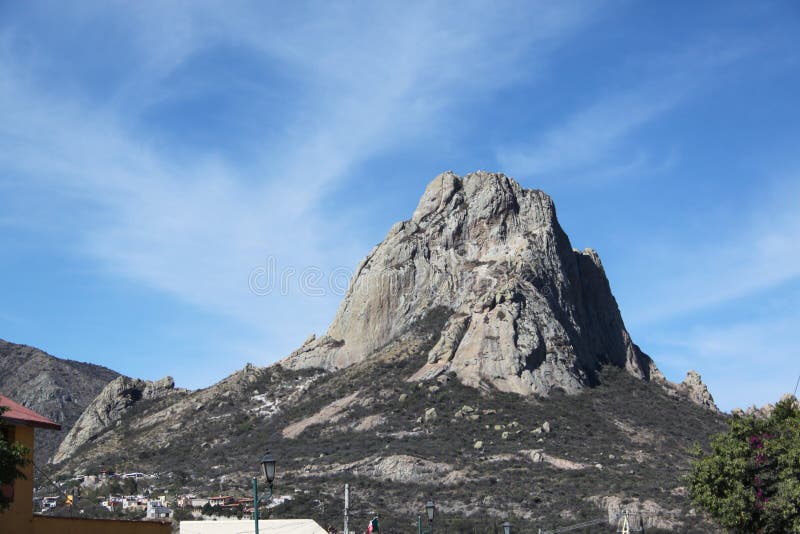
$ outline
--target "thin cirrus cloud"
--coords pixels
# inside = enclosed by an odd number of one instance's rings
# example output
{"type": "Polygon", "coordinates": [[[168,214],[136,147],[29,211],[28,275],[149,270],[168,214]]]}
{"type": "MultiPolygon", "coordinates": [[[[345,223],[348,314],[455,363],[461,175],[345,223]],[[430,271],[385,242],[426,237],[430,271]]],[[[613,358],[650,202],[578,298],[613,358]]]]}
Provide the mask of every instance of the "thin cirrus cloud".
{"type": "Polygon", "coordinates": [[[684,52],[649,60],[647,67],[638,67],[645,81],[638,81],[625,88],[613,87],[603,96],[585,107],[574,112],[557,125],[546,131],[537,139],[524,145],[502,146],[497,151],[497,158],[505,169],[517,176],[537,175],[537,179],[557,182],[590,180],[595,183],[632,174],[645,168],[649,171],[668,170],[674,163],[677,154],[672,148],[664,154],[649,153],[642,148],[642,143],[630,143],[632,136],[642,129],[664,117],[724,78],[724,68],[754,53],[757,46],[744,40],[735,46],[716,40],[695,43],[684,52]]]}
{"type": "Polygon", "coordinates": [[[792,341],[800,322],[796,307],[800,280],[800,219],[795,200],[800,197],[799,174],[792,170],[763,179],[763,190],[752,196],[749,206],[738,206],[736,222],[727,221],[723,228],[706,227],[698,239],[671,243],[663,240],[655,247],[651,245],[635,251],[628,259],[628,270],[649,281],[624,299],[627,323],[636,337],[656,358],[668,378],[679,381],[687,369],[699,369],[721,409],[727,410],[750,403],[761,405],[775,401],[782,393],[789,392],[800,370],[797,366],[797,350],[792,341]]]}
{"type": "Polygon", "coordinates": [[[648,158],[638,153],[633,158],[622,160],[609,160],[609,155],[618,153],[618,146],[631,133],[673,108],[680,100],[679,94],[671,94],[666,98],[656,98],[651,87],[612,97],[572,116],[562,125],[546,133],[541,141],[528,149],[523,148],[503,149],[498,155],[501,165],[515,175],[524,176],[535,173],[539,178],[545,179],[549,176],[578,172],[585,173],[590,166],[594,178],[604,170],[596,168],[598,163],[612,173],[627,172],[640,168],[648,158]]]}
{"type": "Polygon", "coordinates": [[[713,242],[703,239],[696,241],[676,243],[662,241],[656,249],[650,246],[632,255],[631,261],[635,263],[647,259],[647,265],[639,265],[635,268],[648,273],[649,283],[628,302],[632,325],[653,324],[774,289],[800,277],[800,249],[796,245],[800,240],[800,216],[794,199],[800,198],[800,171],[789,170],[762,181],[764,190],[753,196],[753,205],[742,208],[735,224],[726,224],[724,229],[708,229],[717,236],[713,242]]]}
{"type": "Polygon", "coordinates": [[[96,19],[117,30],[117,46],[127,62],[124,69],[108,67],[114,58],[100,57],[97,70],[109,69],[109,80],[74,79],[69,69],[58,71],[64,90],[56,94],[42,80],[44,70],[65,60],[60,45],[71,42],[69,35],[45,45],[27,40],[17,28],[3,27],[0,51],[0,157],[4,178],[29,194],[57,205],[45,218],[24,221],[34,232],[59,227],[66,249],[114,274],[262,329],[281,329],[288,344],[274,350],[287,351],[300,335],[330,319],[337,298],[313,302],[319,316],[308,318],[308,297],[297,293],[282,301],[279,314],[274,299],[258,299],[248,290],[248,275],[270,255],[286,265],[327,267],[352,264],[366,250],[363,243],[337,244],[348,223],[345,214],[321,213],[319,206],[326,193],[345,182],[358,163],[404,141],[421,129],[435,131],[452,107],[465,99],[496,90],[513,80],[523,50],[527,67],[544,67],[551,52],[589,21],[591,12],[585,5],[543,4],[522,31],[507,31],[524,25],[513,14],[499,15],[488,6],[470,6],[456,14],[432,4],[399,11],[378,6],[357,10],[331,5],[259,16],[245,9],[207,10],[203,3],[187,11],[148,2],[113,12],[96,7],[71,10],[66,28],[79,28],[96,19]],[[290,84],[274,86],[268,78],[255,78],[247,90],[277,93],[278,104],[264,109],[253,108],[250,124],[264,123],[263,138],[245,139],[249,151],[230,153],[216,146],[193,147],[163,133],[171,104],[182,96],[224,90],[224,81],[204,78],[200,84],[190,65],[222,47],[239,47],[265,65],[273,65],[290,84]],[[280,100],[292,101],[293,113],[281,115],[280,100]]]}
{"type": "Polygon", "coordinates": [[[749,317],[721,324],[706,324],[669,332],[653,338],[650,343],[659,347],[662,357],[661,362],[672,368],[680,368],[680,372],[690,369],[714,369],[711,373],[703,373],[703,377],[714,397],[716,404],[726,411],[738,407],[745,408],[742,403],[760,405],[776,401],[783,394],[792,392],[798,375],[796,347],[792,341],[800,318],[795,307],[781,305],[776,313],[749,317]]]}

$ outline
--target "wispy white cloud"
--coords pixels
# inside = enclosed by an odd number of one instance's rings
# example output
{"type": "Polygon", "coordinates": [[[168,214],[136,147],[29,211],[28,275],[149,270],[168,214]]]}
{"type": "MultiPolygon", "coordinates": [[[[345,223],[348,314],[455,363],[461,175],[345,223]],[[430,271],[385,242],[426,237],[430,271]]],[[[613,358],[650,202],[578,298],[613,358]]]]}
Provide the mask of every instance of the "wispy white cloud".
{"type": "Polygon", "coordinates": [[[627,269],[647,281],[625,298],[624,306],[627,322],[637,338],[653,356],[670,379],[680,380],[686,370],[692,368],[701,372],[719,406],[727,410],[775,401],[790,388],[800,372],[797,348],[793,342],[800,325],[797,303],[800,272],[800,218],[795,199],[800,198],[800,174],[792,170],[761,181],[763,187],[738,207],[733,225],[729,220],[721,227],[702,219],[686,223],[698,227],[696,239],[681,235],[673,242],[662,240],[631,251],[627,269]]]}
{"type": "Polygon", "coordinates": [[[592,92],[594,101],[543,132],[525,144],[499,147],[497,156],[504,169],[516,176],[534,176],[541,182],[582,182],[589,180],[596,183],[646,170],[651,173],[670,168],[674,162],[676,152],[674,147],[665,148],[664,153],[655,154],[646,152],[641,143],[629,143],[636,132],[655,122],[700,93],[709,86],[720,82],[722,69],[734,62],[751,54],[754,46],[744,42],[734,47],[727,43],[708,42],[692,44],[691,52],[683,52],[651,61],[647,67],[638,66],[643,80],[625,87],[610,87],[592,92]]]}
{"type": "MultiPolygon", "coordinates": [[[[585,4],[541,4],[533,20],[523,20],[485,5],[469,5],[456,11],[431,3],[404,9],[375,5],[350,9],[333,3],[279,13],[259,13],[262,7],[214,9],[193,2],[191,9],[155,3],[137,3],[110,14],[125,46],[129,73],[120,75],[100,100],[82,90],[79,83],[54,92],[41,83],[41,70],[62,59],[47,56],[54,51],[28,46],[23,69],[14,47],[21,35],[8,28],[0,37],[0,180],[10,181],[51,206],[45,215],[26,222],[42,231],[58,227],[65,235],[64,248],[98,263],[108,271],[207,309],[245,321],[275,341],[263,349],[277,358],[310,330],[324,328],[339,298],[311,299],[296,291],[284,298],[254,296],[246,282],[251,270],[273,255],[284,265],[328,267],[353,264],[366,249],[363,243],[342,243],[347,213],[319,213],[321,198],[344,181],[358,163],[423,131],[436,132],[452,105],[511,83],[520,71],[533,72],[545,64],[551,51],[587,23],[592,12],[585,4]],[[187,88],[173,76],[195,58],[221,43],[243,47],[279,68],[297,82],[304,94],[283,96],[299,99],[299,110],[289,124],[270,123],[270,116],[257,117],[281,134],[262,140],[261,155],[247,161],[232,161],[212,147],[189,163],[147,136],[139,124],[144,113],[187,88]],[[524,50],[527,69],[515,68],[524,50]]],[[[85,7],[70,12],[64,28],[82,28],[98,14],[85,7]]]]}
{"type": "Polygon", "coordinates": [[[674,107],[682,98],[681,94],[664,90],[665,95],[656,94],[652,88],[638,88],[632,91],[612,96],[570,117],[562,124],[544,134],[542,140],[529,148],[518,148],[502,150],[498,156],[502,166],[518,177],[533,174],[546,180],[548,176],[558,175],[563,176],[573,173],[585,173],[588,167],[593,167],[593,171],[617,173],[635,171],[650,159],[639,152],[620,161],[617,151],[618,144],[633,132],[674,107]]]}
{"type": "MultiPolygon", "coordinates": [[[[638,264],[646,258],[647,265],[640,265],[641,270],[648,273],[650,282],[627,303],[632,325],[650,324],[708,308],[775,288],[800,277],[800,218],[795,199],[800,198],[800,172],[791,171],[763,181],[764,188],[753,196],[754,204],[738,214],[735,223],[708,231],[717,237],[710,239],[688,240],[685,236],[678,242],[661,241],[656,247],[650,244],[634,253],[631,261],[638,264]]],[[[707,221],[696,221],[701,225],[711,224],[707,221]]]]}
{"type": "MultiPolygon", "coordinates": [[[[662,367],[668,372],[678,375],[690,368],[699,370],[719,406],[725,410],[776,402],[783,393],[791,393],[800,371],[797,346],[792,341],[800,323],[800,317],[793,305],[785,305],[768,314],[717,324],[691,327],[654,340],[660,347],[662,367]]],[[[675,375],[674,380],[683,378],[675,375]]]]}

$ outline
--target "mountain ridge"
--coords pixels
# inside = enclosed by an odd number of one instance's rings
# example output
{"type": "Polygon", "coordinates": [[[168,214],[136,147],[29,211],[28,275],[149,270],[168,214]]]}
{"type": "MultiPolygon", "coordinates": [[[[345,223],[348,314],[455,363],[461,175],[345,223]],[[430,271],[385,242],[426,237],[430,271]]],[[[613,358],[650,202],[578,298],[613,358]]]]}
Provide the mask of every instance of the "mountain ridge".
{"type": "Polygon", "coordinates": [[[63,427],[60,431],[36,432],[35,462],[39,465],[44,465],[91,401],[100,393],[107,383],[121,375],[115,371],[99,365],[56,357],[37,348],[0,339],[0,391],[17,402],[58,423],[63,427]]]}

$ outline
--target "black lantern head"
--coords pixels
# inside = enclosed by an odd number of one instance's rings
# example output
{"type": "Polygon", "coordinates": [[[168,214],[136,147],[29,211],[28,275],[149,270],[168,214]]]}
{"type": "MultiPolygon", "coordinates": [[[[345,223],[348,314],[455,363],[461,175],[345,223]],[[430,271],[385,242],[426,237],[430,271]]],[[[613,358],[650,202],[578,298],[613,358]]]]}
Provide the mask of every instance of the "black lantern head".
{"type": "Polygon", "coordinates": [[[264,455],[260,462],[262,475],[270,485],[273,481],[275,476],[275,471],[276,461],[271,454],[269,450],[267,450],[264,455]]]}

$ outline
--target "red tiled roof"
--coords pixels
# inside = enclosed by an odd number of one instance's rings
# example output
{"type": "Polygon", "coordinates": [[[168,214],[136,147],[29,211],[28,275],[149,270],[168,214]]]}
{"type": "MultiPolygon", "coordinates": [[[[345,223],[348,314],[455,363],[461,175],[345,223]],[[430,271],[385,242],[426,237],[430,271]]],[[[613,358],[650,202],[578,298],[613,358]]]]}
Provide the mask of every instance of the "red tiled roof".
{"type": "Polygon", "coordinates": [[[34,427],[58,430],[62,429],[60,425],[48,419],[0,394],[0,406],[10,408],[0,416],[3,421],[10,423],[34,427]]]}

